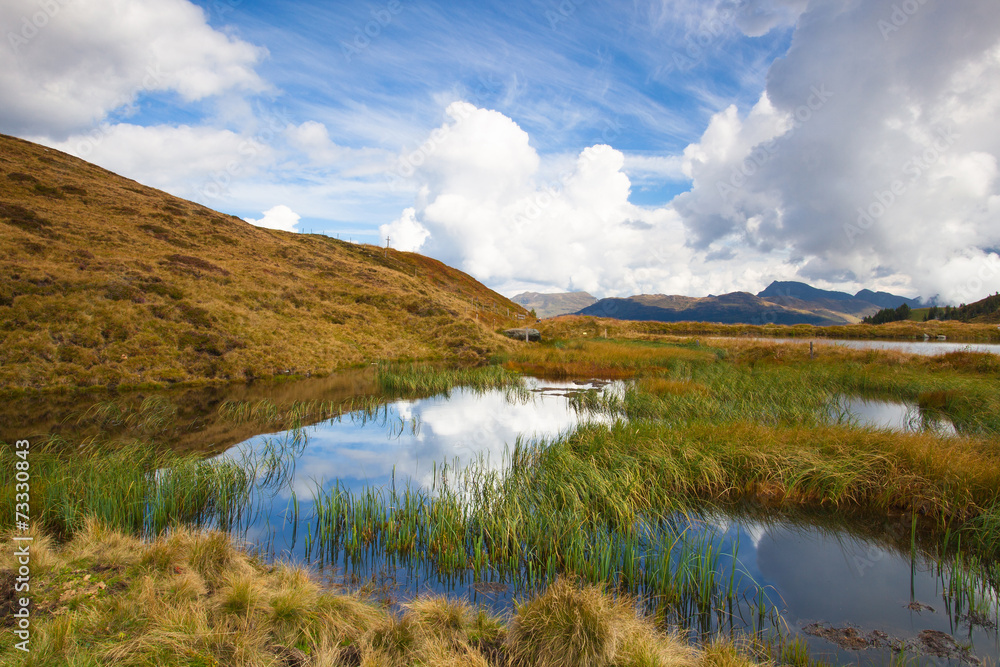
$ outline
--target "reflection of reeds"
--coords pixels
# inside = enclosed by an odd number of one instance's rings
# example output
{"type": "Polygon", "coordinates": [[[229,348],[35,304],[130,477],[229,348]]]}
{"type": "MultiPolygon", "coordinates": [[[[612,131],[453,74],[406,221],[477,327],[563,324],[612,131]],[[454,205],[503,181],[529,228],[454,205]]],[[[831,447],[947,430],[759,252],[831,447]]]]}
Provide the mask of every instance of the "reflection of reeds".
{"type": "Polygon", "coordinates": [[[143,399],[136,408],[123,401],[110,400],[96,403],[77,419],[78,424],[90,420],[96,422],[98,426],[104,429],[115,428],[123,428],[134,433],[159,433],[174,425],[177,415],[177,407],[165,397],[155,394],[143,399]]]}

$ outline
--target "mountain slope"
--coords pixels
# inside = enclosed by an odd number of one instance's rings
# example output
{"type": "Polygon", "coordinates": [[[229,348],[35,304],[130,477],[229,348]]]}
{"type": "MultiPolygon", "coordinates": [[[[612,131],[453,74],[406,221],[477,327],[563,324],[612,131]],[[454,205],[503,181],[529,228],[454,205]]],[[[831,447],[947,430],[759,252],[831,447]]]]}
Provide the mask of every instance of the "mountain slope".
{"type": "Polygon", "coordinates": [[[875,292],[867,289],[863,289],[856,294],[854,298],[872,303],[882,308],[897,308],[905,303],[911,308],[916,308],[920,307],[922,303],[921,299],[913,299],[904,297],[881,291],[875,292]]]}
{"type": "Polygon", "coordinates": [[[845,292],[822,290],[801,282],[791,281],[775,281],[756,295],[779,303],[788,298],[811,302],[836,301],[861,301],[875,306],[879,309],[886,308],[896,308],[904,303],[913,308],[920,307],[921,299],[913,299],[885,292],[877,292],[867,289],[862,289],[854,295],[845,292]]]}
{"type": "Polygon", "coordinates": [[[597,299],[585,291],[545,294],[534,292],[525,292],[512,297],[511,300],[529,310],[534,310],[539,318],[545,318],[565,314],[574,313],[595,303],[597,299]]]}
{"type": "Polygon", "coordinates": [[[822,290],[801,282],[789,281],[774,281],[766,288],[757,294],[758,297],[783,298],[792,298],[806,301],[823,300],[851,300],[853,296],[845,292],[822,290]]]}
{"type": "Polygon", "coordinates": [[[864,289],[853,296],[847,293],[817,289],[805,283],[776,281],[756,295],[740,292],[698,298],[674,295],[638,295],[625,298],[602,299],[593,305],[580,310],[577,314],[628,320],[674,322],[708,322],[726,324],[808,324],[822,326],[857,324],[866,316],[872,315],[884,307],[880,303],[917,304],[919,300],[864,289]]]}
{"type": "Polygon", "coordinates": [[[699,298],[670,295],[642,295],[625,298],[606,298],[582,310],[577,314],[628,320],[673,322],[693,321],[729,324],[739,323],[760,324],[809,324],[820,325],[845,323],[826,316],[777,304],[745,292],[737,292],[729,294],[699,298]]]}
{"type": "Polygon", "coordinates": [[[458,270],[419,255],[342,242],[328,237],[267,230],[144,186],[63,153],[0,134],[0,250],[4,267],[0,279],[0,391],[78,386],[164,384],[178,381],[251,378],[290,373],[319,373],[381,359],[445,357],[475,360],[510,343],[494,332],[510,314],[526,311],[458,270]]]}

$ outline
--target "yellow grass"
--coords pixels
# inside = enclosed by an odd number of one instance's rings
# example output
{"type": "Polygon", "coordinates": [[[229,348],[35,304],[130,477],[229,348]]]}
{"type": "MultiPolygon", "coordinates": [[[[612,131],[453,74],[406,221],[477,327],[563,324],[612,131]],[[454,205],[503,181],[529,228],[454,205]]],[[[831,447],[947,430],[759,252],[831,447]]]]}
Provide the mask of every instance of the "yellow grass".
{"type": "Polygon", "coordinates": [[[567,315],[541,321],[536,326],[545,338],[579,338],[583,337],[640,338],[682,337],[699,336],[799,338],[922,340],[925,334],[933,338],[943,334],[952,341],[1000,342],[1000,331],[995,324],[972,324],[955,321],[897,322],[880,325],[858,324],[820,327],[811,325],[779,325],[721,324],[702,322],[681,322],[673,323],[620,320],[587,316],[567,315]]]}
{"type": "MultiPolygon", "coordinates": [[[[598,588],[577,586],[565,580],[556,581],[544,594],[524,603],[507,622],[461,601],[438,596],[420,597],[405,604],[399,616],[355,596],[321,586],[306,570],[279,563],[269,567],[246,553],[222,533],[179,529],[150,543],[109,530],[92,520],[69,543],[57,548],[43,535],[36,535],[32,561],[33,629],[31,652],[24,655],[7,642],[0,646],[0,663],[14,665],[137,665],[163,667],[195,665],[254,666],[292,664],[304,667],[336,665],[439,666],[537,665],[546,667],[587,665],[605,667],[622,665],[689,666],[722,664],[715,648],[703,653],[677,637],[657,630],[650,620],[638,615],[628,598],[616,599],[598,588]]],[[[9,550],[0,555],[0,574],[15,565],[9,550]]]]}
{"type": "Polygon", "coordinates": [[[546,377],[559,377],[620,379],[633,377],[645,369],[665,367],[677,362],[712,362],[717,358],[713,352],[661,344],[638,345],[609,340],[599,339],[595,340],[573,340],[554,344],[533,345],[516,348],[506,358],[506,367],[527,374],[546,377]]]}
{"type": "Polygon", "coordinates": [[[290,374],[318,374],[379,359],[450,358],[475,363],[510,345],[497,331],[525,310],[462,273],[430,258],[319,236],[268,230],[144,186],[57,151],[0,134],[0,303],[0,392],[73,387],[163,385],[180,382],[232,380],[290,374]]]}

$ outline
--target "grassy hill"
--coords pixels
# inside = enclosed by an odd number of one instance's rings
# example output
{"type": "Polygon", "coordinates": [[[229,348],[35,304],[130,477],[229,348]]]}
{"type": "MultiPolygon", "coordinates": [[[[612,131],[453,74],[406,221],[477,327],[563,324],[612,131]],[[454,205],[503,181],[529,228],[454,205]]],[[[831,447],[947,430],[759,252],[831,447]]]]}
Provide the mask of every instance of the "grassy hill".
{"type": "Polygon", "coordinates": [[[459,271],[427,257],[335,240],[327,237],[268,230],[139,184],[64,153],[0,134],[0,387],[0,392],[76,387],[165,385],[185,381],[246,379],[286,374],[317,374],[381,359],[445,358],[478,361],[511,344],[495,332],[525,310],[459,271]]]}

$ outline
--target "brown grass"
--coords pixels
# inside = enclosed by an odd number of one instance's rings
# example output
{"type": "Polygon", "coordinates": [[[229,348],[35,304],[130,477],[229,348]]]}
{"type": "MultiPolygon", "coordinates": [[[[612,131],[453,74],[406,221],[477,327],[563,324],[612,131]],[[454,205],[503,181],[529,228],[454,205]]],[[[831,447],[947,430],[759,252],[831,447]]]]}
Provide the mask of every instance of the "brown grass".
{"type": "MultiPolygon", "coordinates": [[[[515,665],[612,667],[630,665],[659,667],[753,665],[733,651],[696,650],[679,637],[662,633],[625,598],[614,598],[598,588],[577,586],[566,580],[557,581],[543,594],[522,604],[506,627],[503,620],[460,601],[438,596],[418,598],[404,605],[400,616],[354,596],[320,586],[306,570],[282,564],[266,566],[236,546],[226,534],[179,529],[150,543],[111,531],[92,521],[68,543],[56,549],[43,535],[32,545],[32,651],[24,656],[7,641],[0,645],[0,663],[33,666],[65,664],[154,665],[161,667],[188,665],[295,665],[299,667],[354,665],[454,667],[515,665]]],[[[0,575],[14,564],[9,550],[0,555],[0,575]]]]}
{"type": "Polygon", "coordinates": [[[644,322],[573,315],[567,315],[541,321],[537,325],[544,338],[571,338],[607,336],[614,338],[658,339],[664,337],[686,337],[695,336],[851,339],[922,340],[925,334],[933,338],[943,334],[951,341],[1000,342],[1000,331],[995,324],[969,324],[956,321],[896,322],[877,326],[861,324],[817,327],[812,325],[779,325],[721,324],[702,322],[644,322]]]}
{"type": "Polygon", "coordinates": [[[717,358],[713,352],[659,344],[652,344],[647,346],[623,345],[619,342],[602,339],[589,340],[574,340],[554,345],[533,345],[517,348],[507,357],[506,368],[541,377],[566,378],[564,377],[619,379],[635,377],[642,370],[663,367],[675,362],[712,362],[717,358]]]}
{"type": "Polygon", "coordinates": [[[339,241],[328,237],[267,230],[141,185],[54,150],[0,135],[0,224],[0,257],[5,267],[0,279],[0,391],[106,386],[167,385],[180,382],[233,380],[291,374],[319,374],[376,360],[450,358],[474,363],[513,344],[494,332],[526,311],[463,273],[423,256],[339,241]]]}

